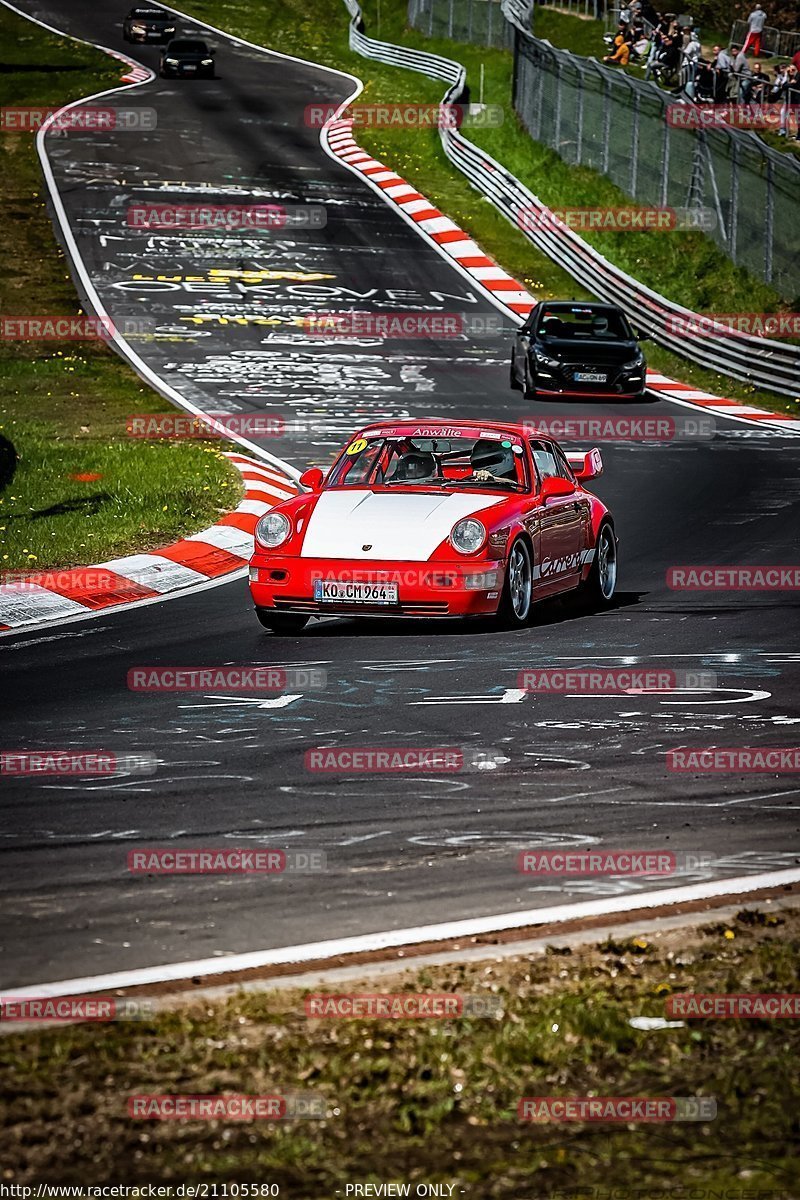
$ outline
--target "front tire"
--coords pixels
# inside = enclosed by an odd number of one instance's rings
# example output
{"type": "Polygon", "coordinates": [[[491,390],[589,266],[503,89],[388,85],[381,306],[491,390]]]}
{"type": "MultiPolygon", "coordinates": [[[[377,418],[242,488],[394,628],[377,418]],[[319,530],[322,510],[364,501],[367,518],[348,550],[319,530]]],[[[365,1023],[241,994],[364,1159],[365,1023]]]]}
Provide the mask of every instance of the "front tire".
{"type": "Polygon", "coordinates": [[[522,386],[517,377],[516,368],[516,360],[515,355],[512,354],[510,368],[510,374],[509,381],[511,390],[518,391],[522,391],[522,386]]]}
{"type": "Polygon", "coordinates": [[[287,613],[278,613],[271,609],[259,608],[255,609],[257,618],[262,626],[276,633],[289,635],[301,632],[308,623],[309,617],[305,616],[287,613]]]}
{"type": "Polygon", "coordinates": [[[529,619],[532,602],[533,580],[533,568],[531,551],[524,537],[518,537],[510,549],[501,599],[498,609],[498,619],[502,625],[517,628],[524,626],[529,619]]]}
{"type": "Polygon", "coordinates": [[[608,607],[613,599],[616,588],[618,564],[617,541],[612,524],[607,521],[602,524],[598,533],[596,549],[589,575],[580,592],[585,605],[592,609],[602,609],[608,607]]]}

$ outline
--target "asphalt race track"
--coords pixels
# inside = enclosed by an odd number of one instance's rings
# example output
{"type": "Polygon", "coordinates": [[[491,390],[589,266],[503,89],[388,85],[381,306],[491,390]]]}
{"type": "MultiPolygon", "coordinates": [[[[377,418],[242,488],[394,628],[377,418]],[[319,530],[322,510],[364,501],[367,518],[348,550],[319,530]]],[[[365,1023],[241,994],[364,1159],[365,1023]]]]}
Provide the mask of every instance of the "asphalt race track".
{"type": "MultiPolygon", "coordinates": [[[[541,607],[529,628],[515,634],[456,624],[317,621],[297,638],[270,636],[256,623],[243,580],[163,603],[2,639],[4,745],[155,753],[158,772],[111,780],[4,780],[1,792],[4,986],[16,986],[533,907],[794,866],[799,852],[796,776],[773,774],[687,776],[666,771],[665,751],[677,746],[789,746],[798,737],[798,608],[791,592],[682,592],[666,587],[666,570],[678,564],[788,564],[795,560],[800,502],[800,440],[780,431],[721,419],[713,440],[602,445],[606,471],[596,490],[615,513],[621,545],[621,586],[613,611],[587,617],[558,602],[541,607]],[[127,872],[126,855],[138,846],[272,846],[325,851],[329,870],[314,875],[138,877],[127,872]],[[328,687],[269,699],[234,694],[133,694],[125,682],[131,667],[229,663],[321,667],[328,687]],[[664,879],[529,880],[515,869],[519,849],[555,846],[671,849],[715,856],[712,864],[664,879]],[[480,748],[497,756],[496,769],[456,775],[319,775],[304,769],[304,751],[329,745],[480,748]],[[713,675],[691,690],[620,696],[532,695],[518,689],[518,672],[531,666],[653,665],[713,675]]],[[[91,279],[117,324],[130,317],[145,322],[133,345],[144,362],[193,404],[208,412],[270,414],[287,430],[262,446],[298,468],[320,463],[361,423],[386,415],[531,419],[546,408],[508,390],[509,319],[504,333],[461,340],[308,344],[289,320],[351,301],[358,310],[463,312],[498,317],[490,301],[363,183],[325,153],[302,117],[306,104],[346,99],[353,84],[333,73],[262,53],[213,34],[219,74],[215,80],[155,81],[111,99],[126,108],[154,108],[158,126],[151,132],[76,133],[48,139],[54,174],[91,279]],[[323,207],[326,225],[227,237],[134,229],[125,223],[130,204],[207,200],[323,207]]],[[[158,49],[125,46],[119,29],[128,4],[20,0],[20,8],[57,28],[126,52],[155,68],[158,49]]],[[[629,412],[687,414],[656,399],[629,412]]],[[[613,405],[575,405],[576,415],[613,413],[613,405]]]]}

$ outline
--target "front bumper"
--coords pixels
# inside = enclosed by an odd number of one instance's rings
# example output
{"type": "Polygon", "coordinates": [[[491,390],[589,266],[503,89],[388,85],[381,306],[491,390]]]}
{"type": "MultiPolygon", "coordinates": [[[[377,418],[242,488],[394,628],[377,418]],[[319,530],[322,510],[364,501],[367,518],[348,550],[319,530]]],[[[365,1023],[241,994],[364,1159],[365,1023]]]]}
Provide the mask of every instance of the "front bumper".
{"type": "Polygon", "coordinates": [[[307,615],[399,617],[462,617],[495,615],[498,606],[504,577],[504,564],[494,560],[467,560],[435,562],[389,561],[349,561],[281,556],[277,553],[266,554],[256,551],[250,562],[250,592],[256,607],[273,611],[307,615]],[[326,601],[314,600],[314,583],[317,579],[369,583],[397,583],[398,604],[374,604],[344,600],[326,601]],[[467,576],[473,586],[467,587],[467,576]]]}
{"type": "Polygon", "coordinates": [[[544,367],[530,359],[530,376],[536,391],[548,395],[580,396],[617,399],[638,397],[644,392],[646,367],[632,371],[624,371],[612,364],[565,364],[558,367],[544,367]],[[598,382],[576,381],[574,377],[576,371],[593,372],[607,375],[606,381],[598,382]]]}
{"type": "Polygon", "coordinates": [[[162,44],[168,42],[174,35],[174,31],[167,32],[156,30],[137,31],[131,30],[127,36],[127,40],[133,43],[140,44],[162,44]]]}
{"type": "Polygon", "coordinates": [[[175,66],[165,64],[162,68],[162,73],[165,77],[186,78],[214,78],[214,67],[195,64],[179,64],[175,66]]]}

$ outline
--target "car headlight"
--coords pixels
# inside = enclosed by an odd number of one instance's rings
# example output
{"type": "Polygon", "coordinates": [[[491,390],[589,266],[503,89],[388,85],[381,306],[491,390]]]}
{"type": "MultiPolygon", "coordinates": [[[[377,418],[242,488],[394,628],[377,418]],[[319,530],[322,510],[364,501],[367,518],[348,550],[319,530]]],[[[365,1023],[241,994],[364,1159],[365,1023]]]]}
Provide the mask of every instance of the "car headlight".
{"type": "Polygon", "coordinates": [[[211,58],[205,58],[207,59],[203,59],[201,65],[209,66],[213,65],[213,59],[211,58]]]}
{"type": "Polygon", "coordinates": [[[170,57],[166,57],[164,62],[168,65],[173,66],[178,66],[178,59],[170,57]]]}
{"type": "Polygon", "coordinates": [[[283,514],[268,511],[257,523],[255,529],[255,536],[258,542],[268,548],[276,548],[286,541],[291,531],[291,525],[289,519],[283,514]]]}
{"type": "Polygon", "coordinates": [[[632,371],[636,369],[641,369],[644,361],[643,356],[639,355],[637,358],[627,363],[623,364],[622,370],[627,371],[632,371]]]}
{"type": "Polygon", "coordinates": [[[168,34],[174,34],[175,32],[175,27],[165,27],[162,31],[163,33],[168,34]]]}
{"type": "Polygon", "coordinates": [[[550,367],[556,367],[560,365],[559,361],[538,351],[535,351],[535,356],[536,362],[542,365],[550,367]]]}
{"type": "Polygon", "coordinates": [[[482,546],[486,538],[486,529],[480,521],[474,518],[463,518],[456,523],[450,533],[450,540],[455,549],[464,554],[474,553],[482,546]]]}

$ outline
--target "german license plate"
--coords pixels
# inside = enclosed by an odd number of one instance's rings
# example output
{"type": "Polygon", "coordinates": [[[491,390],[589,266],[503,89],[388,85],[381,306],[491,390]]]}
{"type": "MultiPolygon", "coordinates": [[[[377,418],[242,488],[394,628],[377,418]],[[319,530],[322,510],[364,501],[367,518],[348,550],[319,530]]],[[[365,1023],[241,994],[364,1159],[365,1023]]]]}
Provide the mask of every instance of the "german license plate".
{"type": "Polygon", "coordinates": [[[603,383],[607,381],[607,374],[592,372],[576,372],[574,376],[576,382],[603,383]]]}
{"type": "Polygon", "coordinates": [[[314,600],[320,602],[341,602],[386,605],[398,604],[398,584],[389,583],[349,582],[314,580],[314,600]]]}
{"type": "Polygon", "coordinates": [[[192,72],[196,70],[196,65],[187,65],[185,64],[182,69],[187,72],[192,72]]]}

